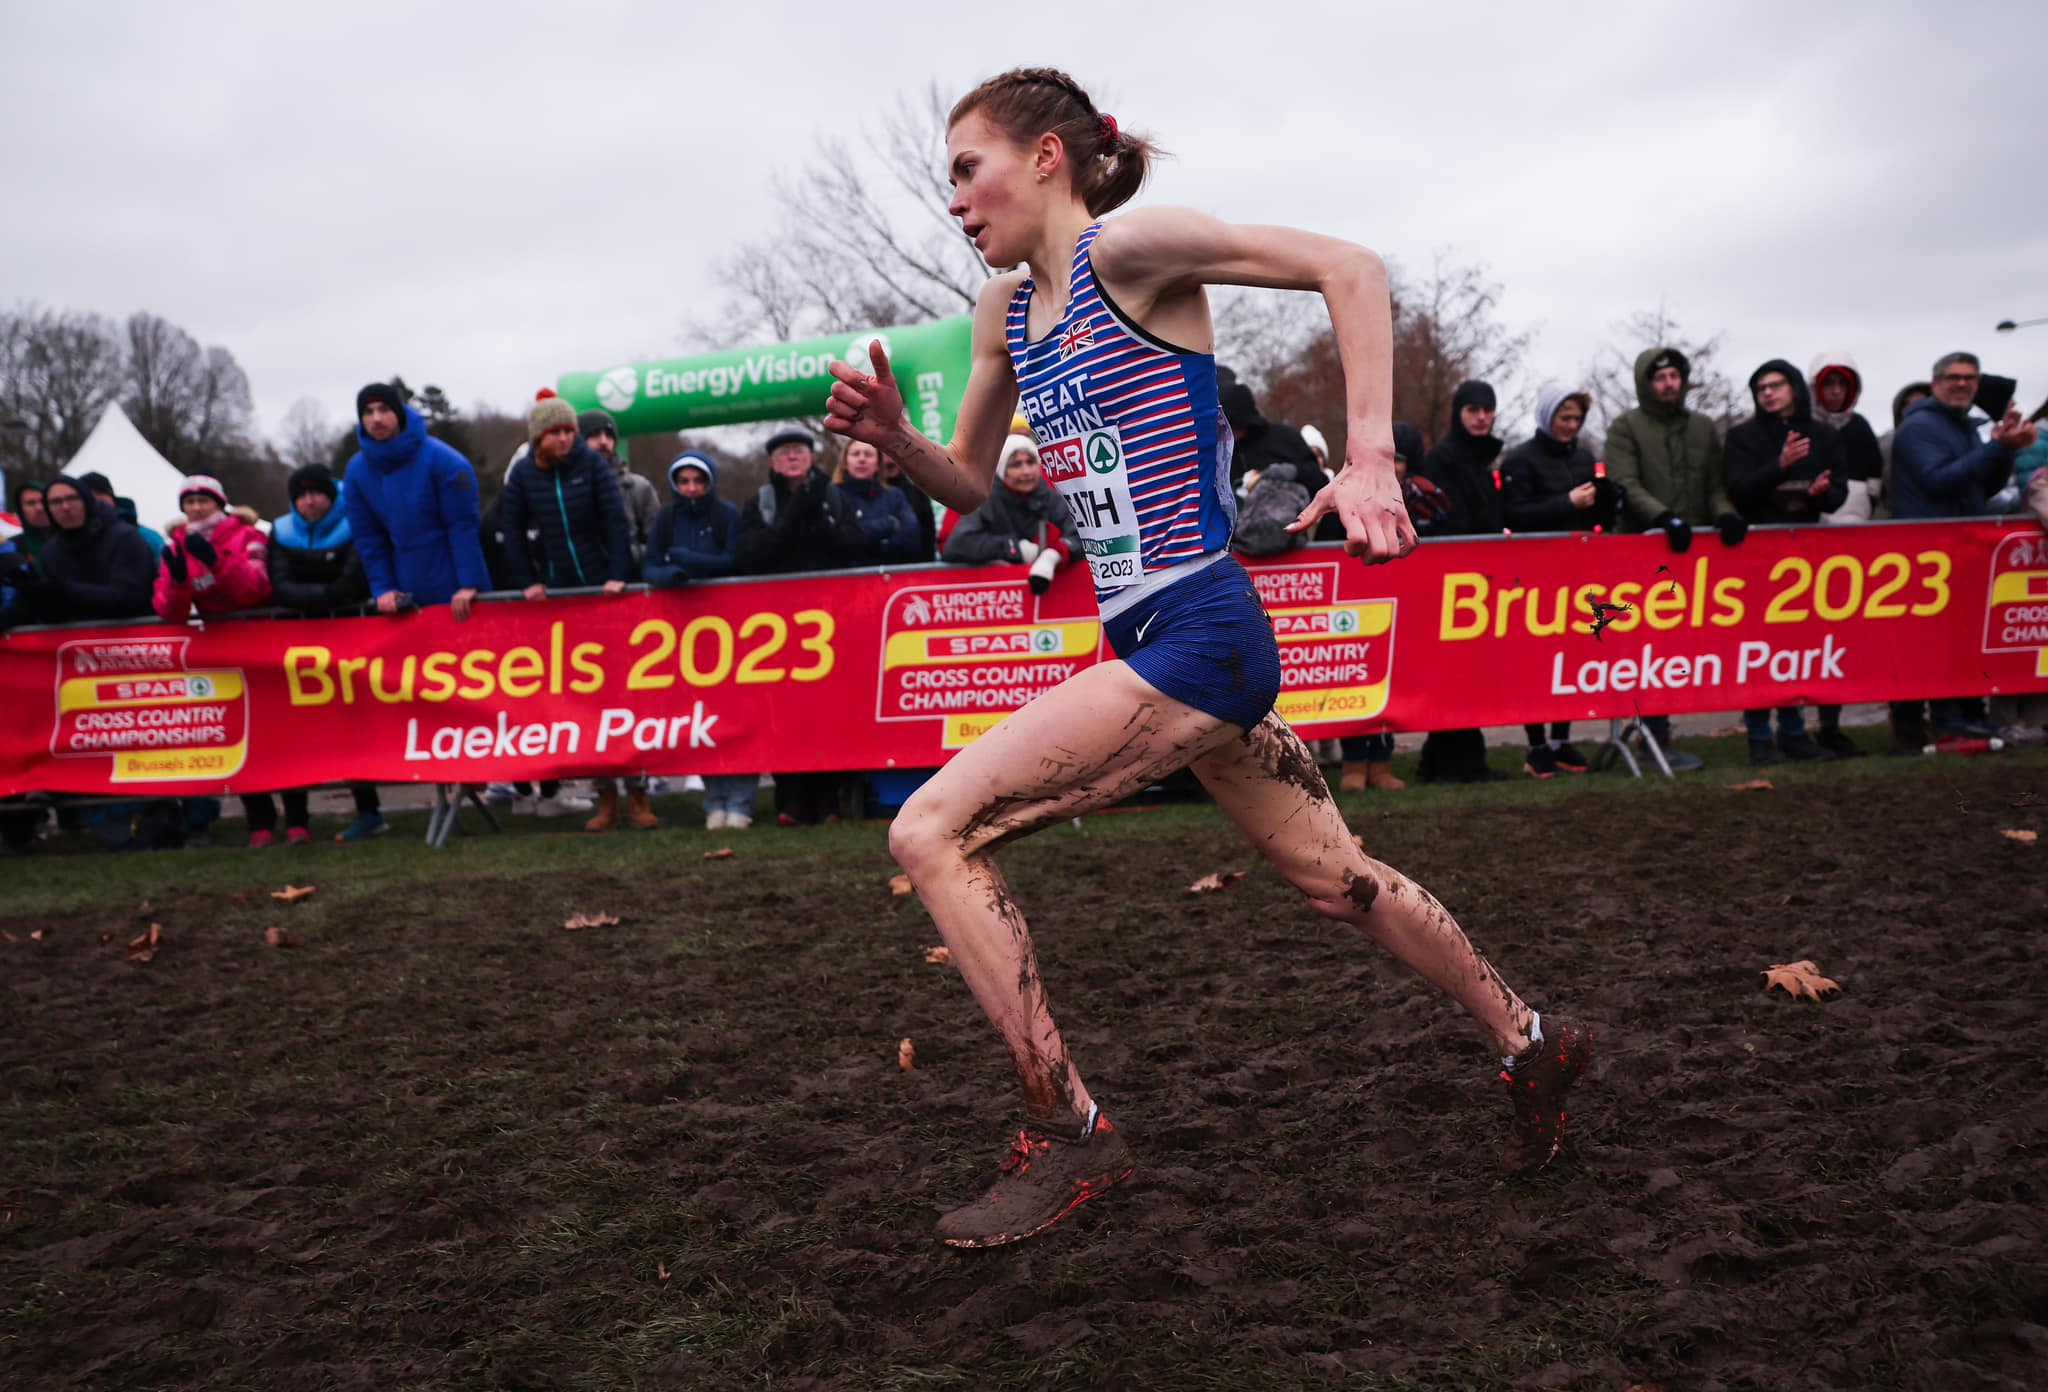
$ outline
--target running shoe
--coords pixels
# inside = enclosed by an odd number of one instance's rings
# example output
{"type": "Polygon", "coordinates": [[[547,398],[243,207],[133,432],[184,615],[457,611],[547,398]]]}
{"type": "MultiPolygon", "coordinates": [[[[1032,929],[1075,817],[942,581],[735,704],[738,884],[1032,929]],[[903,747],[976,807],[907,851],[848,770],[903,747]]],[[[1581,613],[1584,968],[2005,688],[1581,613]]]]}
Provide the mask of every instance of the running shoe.
{"type": "Polygon", "coordinates": [[[1581,774],[1589,771],[1590,765],[1586,757],[1568,741],[1555,748],[1552,752],[1557,767],[1566,773],[1581,774]]]}
{"type": "Polygon", "coordinates": [[[389,825],[379,811],[359,813],[344,830],[334,838],[341,843],[353,843],[362,841],[389,831],[389,825]]]}
{"type": "Polygon", "coordinates": [[[1548,745],[1534,745],[1529,747],[1525,757],[1524,772],[1533,778],[1540,780],[1547,780],[1555,777],[1559,769],[1558,761],[1555,753],[1548,745]]]}
{"type": "Polygon", "coordinates": [[[1062,1123],[1025,1117],[994,1185],[979,1200],[943,1215],[937,1226],[938,1237],[948,1245],[966,1248],[990,1247],[1024,1240],[1046,1230],[1087,1201],[1132,1175],[1136,1164],[1108,1117],[1092,1106],[1089,1120],[1062,1123]]]}
{"type": "Polygon", "coordinates": [[[248,840],[248,848],[253,850],[267,848],[273,845],[276,839],[274,832],[266,830],[250,832],[248,840]]]}
{"type": "Polygon", "coordinates": [[[310,832],[306,827],[295,827],[287,828],[286,837],[286,843],[292,846],[307,845],[313,841],[310,832]]]}
{"type": "Polygon", "coordinates": [[[1499,1075],[1508,1086],[1514,1115],[1511,1139],[1502,1159],[1509,1174],[1526,1175],[1539,1171],[1561,1150],[1566,1128],[1565,1095],[1586,1067],[1592,1053],[1592,1034],[1581,1027],[1561,1020],[1546,1023],[1543,1036],[1499,1075]]]}

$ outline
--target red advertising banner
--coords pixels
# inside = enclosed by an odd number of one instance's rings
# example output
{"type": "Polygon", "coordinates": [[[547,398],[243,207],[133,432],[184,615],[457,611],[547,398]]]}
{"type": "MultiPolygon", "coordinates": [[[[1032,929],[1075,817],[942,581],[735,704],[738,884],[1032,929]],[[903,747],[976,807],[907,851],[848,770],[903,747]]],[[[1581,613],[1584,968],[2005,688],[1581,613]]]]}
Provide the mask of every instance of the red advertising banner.
{"type": "MultiPolygon", "coordinates": [[[[391,617],[17,631],[0,640],[0,791],[184,793],[271,789],[342,780],[453,782],[609,774],[925,767],[941,763],[1024,703],[1107,654],[1085,572],[1067,569],[1044,596],[1030,595],[1022,568],[930,568],[712,583],[659,592],[480,604],[466,625],[441,608],[391,617]]],[[[1672,554],[1660,538],[1577,535],[1429,543],[1397,565],[1370,568],[1327,546],[1249,564],[1283,654],[1280,712],[1308,736],[2048,689],[2048,539],[2029,521],[1761,529],[1733,549],[1706,532],[1687,554],[1672,554]]]]}

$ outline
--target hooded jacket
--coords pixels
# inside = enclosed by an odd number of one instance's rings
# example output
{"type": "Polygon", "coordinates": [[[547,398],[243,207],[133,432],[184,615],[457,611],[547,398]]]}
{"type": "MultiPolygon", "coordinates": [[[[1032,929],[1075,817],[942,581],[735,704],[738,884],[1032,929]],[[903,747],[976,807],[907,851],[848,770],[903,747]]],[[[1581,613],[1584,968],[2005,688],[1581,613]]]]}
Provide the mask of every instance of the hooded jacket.
{"type": "Polygon", "coordinates": [[[1808,381],[1816,396],[1814,417],[1835,430],[1840,437],[1847,496],[1841,507],[1823,516],[1823,520],[1833,522],[1868,520],[1875,514],[1876,501],[1882,489],[1887,464],[1877,436],[1869,422],[1855,409],[1863,387],[1860,372],[1852,356],[1842,351],[1818,354],[1809,366],[1808,381]],[[1820,406],[1818,397],[1824,376],[1839,373],[1846,381],[1850,392],[1843,410],[1831,413],[1820,406]]]}
{"type": "Polygon", "coordinates": [[[1465,405],[1490,405],[1494,399],[1492,388],[1483,382],[1462,382],[1454,393],[1448,429],[1426,456],[1420,473],[1444,492],[1452,507],[1448,516],[1439,521],[1434,534],[1443,536],[1496,534],[1506,525],[1493,472],[1504,443],[1494,436],[1473,437],[1464,427],[1460,416],[1465,405]]]}
{"type": "Polygon", "coordinates": [[[111,506],[96,499],[70,476],[59,476],[50,486],[62,483],[77,490],[87,503],[86,521],[71,532],[54,527],[37,560],[40,581],[35,588],[35,613],[47,623],[142,617],[150,613],[157,559],[132,524],[122,521],[111,506]]]}
{"type": "Polygon", "coordinates": [[[537,582],[552,588],[592,587],[632,578],[631,530],[614,468],[579,436],[566,457],[548,469],[531,453],[515,461],[505,478],[500,519],[506,538],[524,535],[530,525],[537,531],[546,564],[543,573],[535,573],[526,547],[507,544],[504,557],[513,588],[524,589],[537,582]]]}
{"type": "Polygon", "coordinates": [[[906,563],[916,560],[921,541],[917,520],[904,493],[888,485],[877,475],[864,482],[849,477],[833,485],[845,505],[852,510],[866,537],[869,561],[877,563],[906,563]]]}
{"type": "Polygon", "coordinates": [[[1826,424],[1815,419],[1806,380],[1788,361],[1773,359],[1757,367],[1748,381],[1754,405],[1759,379],[1771,372],[1783,373],[1792,386],[1795,406],[1789,419],[1770,415],[1756,405],[1754,416],[1730,429],[1726,443],[1727,487],[1742,516],[1753,523],[1810,523],[1841,506],[1848,493],[1840,436],[1826,424]],[[1788,470],[1780,468],[1779,455],[1792,431],[1809,438],[1809,453],[1788,470]],[[1817,499],[1806,489],[1824,472],[1831,478],[1826,493],[1817,499]]]}
{"type": "Polygon", "coordinates": [[[338,490],[333,506],[318,524],[308,524],[294,507],[273,520],[267,559],[273,600],[277,605],[301,612],[323,612],[359,605],[369,599],[368,582],[351,537],[350,525],[338,490]]]}
{"type": "Polygon", "coordinates": [[[1584,530],[1613,524],[1619,491],[1610,486],[1596,489],[1595,505],[1584,510],[1574,506],[1569,496],[1574,487],[1598,482],[1595,458],[1576,438],[1567,446],[1550,433],[1550,423],[1564,402],[1575,397],[1584,402],[1586,393],[1552,382],[1539,389],[1536,412],[1538,425],[1535,435],[1502,455],[1500,467],[1502,507],[1506,526],[1517,531],[1550,532],[1584,530]]]}
{"type": "Polygon", "coordinates": [[[643,576],[651,586],[672,587],[693,580],[715,579],[735,573],[739,523],[739,508],[717,496],[717,463],[707,454],[690,450],[670,464],[668,474],[672,491],[678,471],[688,467],[700,468],[712,482],[704,496],[692,500],[676,493],[660,512],[651,526],[643,576]]]}
{"type": "Polygon", "coordinates": [[[1995,441],[1980,441],[1967,409],[1953,410],[1931,395],[1908,408],[1892,442],[1894,513],[1900,519],[1976,517],[1989,513],[1989,498],[2003,486],[2013,466],[2015,451],[1995,441]]]}
{"type": "Polygon", "coordinates": [[[194,609],[205,616],[261,606],[272,596],[266,556],[267,540],[265,534],[232,511],[223,511],[205,536],[216,557],[210,564],[191,552],[188,540],[195,534],[189,524],[176,527],[165,550],[183,555],[186,578],[180,581],[173,573],[167,560],[160,564],[154,586],[153,606],[159,617],[170,623],[184,623],[194,609]]]}
{"type": "Polygon", "coordinates": [[[357,425],[358,452],[346,467],[342,499],[353,540],[375,599],[387,593],[404,593],[421,605],[446,604],[459,589],[489,590],[492,581],[480,545],[477,479],[467,459],[447,444],[428,435],[423,418],[406,405],[402,427],[391,439],[378,443],[357,425]]]}
{"type": "Polygon", "coordinates": [[[1691,364],[1679,350],[1662,345],[1644,350],[1635,360],[1634,372],[1639,405],[1615,420],[1604,444],[1609,477],[1623,489],[1621,522],[1624,530],[1640,532],[1656,525],[1669,512],[1696,526],[1710,525],[1735,511],[1726,486],[1722,443],[1712,421],[1680,403],[1668,405],[1657,400],[1650,384],[1653,365],[1667,353],[1689,386],[1691,364]]]}
{"type": "Polygon", "coordinates": [[[814,467],[803,477],[793,482],[774,472],[741,510],[737,559],[740,574],[769,574],[850,568],[866,564],[867,537],[852,509],[846,506],[826,474],[814,467]]]}
{"type": "Polygon", "coordinates": [[[1045,541],[1061,553],[1063,564],[1072,558],[1070,548],[1063,539],[1063,527],[1071,524],[1071,516],[1056,491],[1042,482],[1029,493],[1019,493],[997,478],[991,487],[989,496],[979,508],[954,520],[946,534],[940,558],[954,564],[1022,563],[1019,541],[1039,542],[1042,527],[1045,541]]]}

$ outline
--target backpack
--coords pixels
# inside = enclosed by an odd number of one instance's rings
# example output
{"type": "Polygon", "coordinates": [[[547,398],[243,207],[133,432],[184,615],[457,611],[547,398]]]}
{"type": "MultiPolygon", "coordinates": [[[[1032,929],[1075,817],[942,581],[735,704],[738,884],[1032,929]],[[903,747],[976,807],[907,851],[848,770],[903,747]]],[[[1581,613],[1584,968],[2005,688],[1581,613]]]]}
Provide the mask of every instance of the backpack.
{"type": "Polygon", "coordinates": [[[1296,466],[1284,463],[1272,465],[1262,472],[1245,499],[1231,543],[1232,549],[1242,554],[1257,557],[1277,555],[1306,544],[1309,539],[1307,531],[1290,533],[1286,529],[1312,501],[1308,489],[1296,480],[1296,466]]]}

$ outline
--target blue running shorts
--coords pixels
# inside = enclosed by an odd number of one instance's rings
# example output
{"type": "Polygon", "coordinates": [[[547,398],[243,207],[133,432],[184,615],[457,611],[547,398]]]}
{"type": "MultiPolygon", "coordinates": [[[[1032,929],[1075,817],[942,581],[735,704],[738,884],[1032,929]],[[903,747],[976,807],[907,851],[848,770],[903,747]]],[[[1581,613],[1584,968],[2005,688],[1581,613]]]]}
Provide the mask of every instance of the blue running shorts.
{"type": "Polygon", "coordinates": [[[1280,663],[1272,627],[1249,576],[1234,556],[1226,555],[1199,571],[1172,583],[1104,623],[1111,650],[1157,690],[1220,719],[1251,730],[1272,710],[1280,687],[1280,663]]]}

